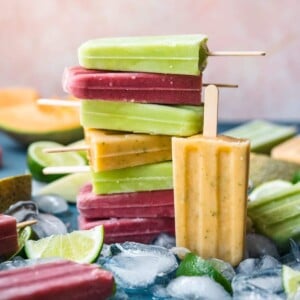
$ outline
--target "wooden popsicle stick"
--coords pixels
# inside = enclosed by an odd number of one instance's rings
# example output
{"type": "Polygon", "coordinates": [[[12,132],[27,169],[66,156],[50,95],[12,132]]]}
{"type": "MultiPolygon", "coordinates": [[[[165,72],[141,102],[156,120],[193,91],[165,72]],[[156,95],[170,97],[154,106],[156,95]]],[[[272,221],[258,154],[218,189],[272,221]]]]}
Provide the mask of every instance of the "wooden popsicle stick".
{"type": "Polygon", "coordinates": [[[75,173],[79,173],[90,172],[91,170],[90,166],[60,166],[56,167],[47,167],[43,169],[43,174],[47,175],[52,174],[58,174],[75,173]]]}
{"type": "Polygon", "coordinates": [[[208,54],[208,56],[265,56],[266,54],[266,52],[264,51],[210,51],[208,54]]]}
{"type": "MultiPolygon", "coordinates": [[[[42,98],[37,100],[37,104],[39,105],[54,106],[75,107],[80,107],[80,101],[69,100],[55,99],[50,99],[42,98]]],[[[222,88],[238,88],[238,86],[237,84],[209,83],[203,83],[203,86],[206,87],[213,85],[222,88]]]]}
{"type": "Polygon", "coordinates": [[[38,105],[57,106],[74,107],[80,107],[80,101],[68,100],[55,99],[51,99],[41,98],[42,99],[38,99],[37,102],[38,105]]]}
{"type": "Polygon", "coordinates": [[[203,132],[203,136],[208,137],[215,137],[217,136],[218,114],[218,90],[216,86],[212,85],[210,85],[205,89],[204,106],[204,117],[203,132]]]}
{"type": "Polygon", "coordinates": [[[66,147],[49,148],[43,149],[43,152],[48,153],[56,153],[65,152],[82,151],[86,151],[90,149],[90,146],[86,145],[81,145],[83,146],[66,147]]]}
{"type": "Polygon", "coordinates": [[[214,85],[218,87],[219,88],[238,88],[238,84],[233,84],[217,83],[203,83],[204,88],[205,87],[208,87],[210,85],[214,85]]]}
{"type": "Polygon", "coordinates": [[[23,222],[17,223],[17,229],[24,228],[24,227],[32,225],[37,223],[37,220],[33,219],[34,220],[28,220],[23,222]]]}

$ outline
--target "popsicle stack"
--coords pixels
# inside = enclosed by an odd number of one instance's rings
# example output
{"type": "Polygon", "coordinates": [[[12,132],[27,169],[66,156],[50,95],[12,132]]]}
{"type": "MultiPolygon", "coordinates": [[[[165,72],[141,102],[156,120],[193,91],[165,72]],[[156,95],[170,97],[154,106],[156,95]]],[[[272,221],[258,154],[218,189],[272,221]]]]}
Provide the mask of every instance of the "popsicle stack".
{"type": "Polygon", "coordinates": [[[204,55],[206,36],[188,36],[139,38],[104,39],[89,41],[79,48],[79,61],[82,67],[67,68],[62,79],[65,91],[82,100],[80,112],[82,124],[85,130],[85,136],[88,147],[88,155],[92,173],[92,184],[83,187],[78,197],[77,205],[80,213],[79,225],[83,230],[99,224],[104,224],[106,242],[120,242],[128,240],[150,243],[160,232],[174,233],[174,214],[171,151],[171,136],[190,136],[202,132],[203,108],[201,101],[202,78],[200,70],[204,68],[207,55],[204,55]]]}
{"type": "Polygon", "coordinates": [[[63,84],[65,91],[81,99],[80,106],[81,123],[85,130],[89,161],[92,173],[92,183],[82,188],[77,203],[80,214],[79,225],[83,230],[103,223],[105,230],[105,239],[106,243],[126,241],[150,242],[159,232],[173,233],[176,226],[176,245],[189,248],[204,257],[216,257],[231,262],[234,266],[242,259],[245,234],[246,210],[246,195],[248,174],[249,142],[245,140],[216,136],[217,120],[216,116],[217,104],[211,106],[206,103],[207,100],[218,100],[216,86],[210,86],[205,101],[204,136],[200,135],[203,125],[203,107],[201,98],[202,78],[201,74],[206,66],[207,57],[213,55],[264,55],[264,52],[227,52],[216,53],[209,51],[206,45],[207,37],[203,35],[184,35],[180,36],[169,36],[122,38],[111,38],[87,41],[79,49],[79,62],[81,66],[67,69],[64,74],[63,84]]]}

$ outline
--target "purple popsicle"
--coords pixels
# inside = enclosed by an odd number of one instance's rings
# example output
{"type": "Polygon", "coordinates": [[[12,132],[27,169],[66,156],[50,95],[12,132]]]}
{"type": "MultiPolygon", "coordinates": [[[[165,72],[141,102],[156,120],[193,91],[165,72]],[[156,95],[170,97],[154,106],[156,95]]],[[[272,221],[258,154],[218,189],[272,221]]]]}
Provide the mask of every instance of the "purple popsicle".
{"type": "Polygon", "coordinates": [[[174,217],[173,190],[165,190],[127,193],[99,195],[92,193],[92,184],[87,184],[81,188],[80,192],[77,197],[77,207],[81,216],[91,219],[101,219],[117,217],[125,218],[148,217],[174,217]]]}
{"type": "Polygon", "coordinates": [[[145,73],[120,72],[91,70],[76,66],[65,69],[63,77],[63,87],[65,91],[80,99],[94,99],[137,102],[142,103],[150,103],[176,105],[201,105],[201,100],[202,78],[201,74],[197,76],[187,75],[173,75],[167,74],[145,73]]]}
{"type": "Polygon", "coordinates": [[[105,237],[104,239],[105,243],[113,243],[129,241],[133,241],[143,243],[149,243],[153,241],[160,233],[167,233],[174,236],[175,231],[175,227],[174,218],[116,218],[101,220],[90,220],[80,216],[79,217],[78,221],[80,229],[89,229],[96,226],[100,225],[104,226],[105,233],[105,237]]]}
{"type": "Polygon", "coordinates": [[[71,299],[81,300],[106,299],[113,294],[114,284],[114,280],[112,274],[108,271],[101,269],[97,265],[80,264],[65,260],[58,260],[58,261],[34,265],[0,272],[0,298],[8,300],[31,300],[38,299],[73,300],[71,299]]]}
{"type": "Polygon", "coordinates": [[[18,249],[18,245],[17,228],[16,220],[14,217],[6,215],[0,215],[0,257],[7,257],[15,253],[18,249]]]}

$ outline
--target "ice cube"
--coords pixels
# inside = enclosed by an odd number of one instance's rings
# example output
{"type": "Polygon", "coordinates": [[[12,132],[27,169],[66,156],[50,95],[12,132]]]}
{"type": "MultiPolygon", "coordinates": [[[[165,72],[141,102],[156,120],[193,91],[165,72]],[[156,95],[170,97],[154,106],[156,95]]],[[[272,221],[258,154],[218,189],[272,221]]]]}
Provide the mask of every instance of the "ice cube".
{"type": "Polygon", "coordinates": [[[282,300],[286,299],[286,296],[282,295],[278,295],[276,294],[270,293],[264,290],[255,289],[254,291],[250,290],[249,291],[245,291],[234,294],[233,300],[282,300]]]}
{"type": "Polygon", "coordinates": [[[209,259],[209,260],[215,269],[219,271],[228,281],[232,281],[233,277],[237,274],[236,273],[234,269],[231,264],[230,264],[219,259],[213,258],[211,259],[209,259]]]}
{"type": "Polygon", "coordinates": [[[190,250],[184,247],[174,247],[169,250],[172,251],[172,253],[173,253],[181,260],[183,260],[186,255],[187,254],[191,252],[190,250]]]}
{"type": "Polygon", "coordinates": [[[171,299],[171,297],[168,292],[165,286],[164,285],[156,284],[158,285],[154,285],[151,289],[151,292],[153,296],[152,300],[153,299],[171,299]]]}
{"type": "Polygon", "coordinates": [[[298,263],[300,263],[300,253],[299,244],[297,242],[292,239],[290,239],[290,243],[291,253],[294,257],[294,260],[298,263]]]}
{"type": "Polygon", "coordinates": [[[271,269],[269,268],[259,272],[255,272],[251,275],[240,275],[235,276],[232,282],[233,292],[234,290],[234,295],[238,295],[250,292],[254,294],[257,293],[258,295],[263,294],[269,295],[270,294],[274,295],[282,293],[283,289],[282,282],[282,268],[280,267],[271,269]]]}
{"type": "Polygon", "coordinates": [[[32,224],[32,228],[39,238],[43,238],[52,235],[61,234],[65,234],[67,233],[67,229],[64,223],[58,218],[52,215],[48,214],[43,214],[41,213],[36,216],[37,223],[33,225],[32,224]]]}
{"type": "Polygon", "coordinates": [[[300,271],[300,248],[298,243],[292,239],[290,239],[290,253],[287,254],[281,257],[280,262],[281,260],[281,263],[289,266],[296,270],[300,271]]]}
{"type": "Polygon", "coordinates": [[[167,234],[166,233],[162,233],[154,240],[153,244],[159,246],[164,247],[168,249],[172,249],[170,248],[175,247],[176,241],[175,242],[175,237],[167,234]]]}
{"type": "Polygon", "coordinates": [[[37,203],[39,209],[46,213],[57,214],[65,212],[68,210],[68,205],[65,199],[58,195],[53,194],[49,194],[47,195],[41,195],[33,196],[32,199],[35,203],[37,203]]]}
{"type": "Polygon", "coordinates": [[[181,276],[172,280],[168,285],[166,289],[170,296],[177,299],[201,299],[210,300],[223,299],[221,300],[231,299],[231,297],[224,289],[221,285],[217,283],[208,276],[181,276]]]}
{"type": "Polygon", "coordinates": [[[178,266],[176,258],[172,252],[165,248],[153,245],[148,245],[131,242],[126,242],[122,244],[115,244],[111,246],[112,257],[105,262],[104,261],[103,267],[113,272],[118,286],[125,289],[125,291],[136,289],[146,289],[156,282],[164,281],[178,266]]]}
{"type": "Polygon", "coordinates": [[[34,265],[44,263],[46,263],[59,260],[61,258],[53,258],[55,257],[47,258],[29,259],[25,259],[19,256],[16,256],[11,260],[0,263],[0,270],[6,270],[19,268],[34,265]]]}
{"type": "Polygon", "coordinates": [[[38,214],[38,209],[36,203],[32,201],[19,201],[9,207],[5,212],[5,214],[13,216],[16,218],[17,222],[22,222],[31,219],[35,219],[38,214]]]}
{"type": "Polygon", "coordinates": [[[266,237],[265,236],[253,233],[249,233],[246,237],[246,256],[250,258],[258,258],[264,255],[268,255],[272,256],[276,258],[279,258],[279,254],[277,248],[274,243],[273,241],[266,237]]]}
{"type": "Polygon", "coordinates": [[[281,265],[281,264],[278,260],[271,256],[267,255],[266,255],[259,259],[257,258],[250,258],[245,260],[240,263],[236,269],[237,273],[240,274],[250,275],[256,273],[254,272],[259,272],[266,269],[275,268],[281,265]]]}

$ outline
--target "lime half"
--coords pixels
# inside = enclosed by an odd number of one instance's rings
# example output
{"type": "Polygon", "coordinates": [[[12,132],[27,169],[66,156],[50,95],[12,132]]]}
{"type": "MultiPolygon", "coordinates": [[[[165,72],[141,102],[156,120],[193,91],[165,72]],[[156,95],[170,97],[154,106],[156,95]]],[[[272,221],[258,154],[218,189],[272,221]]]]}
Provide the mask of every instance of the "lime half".
{"type": "Polygon", "coordinates": [[[44,182],[51,182],[67,174],[61,174],[47,175],[43,174],[43,168],[52,166],[54,167],[59,166],[76,166],[85,165],[86,163],[85,159],[82,156],[75,152],[51,153],[45,153],[43,149],[58,147],[63,147],[63,145],[54,142],[46,141],[40,141],[31,144],[27,151],[27,161],[28,167],[34,179],[44,182]]]}
{"type": "Polygon", "coordinates": [[[290,297],[295,294],[300,287],[300,272],[298,271],[296,271],[289,267],[285,265],[283,265],[282,271],[282,275],[284,291],[285,291],[288,297],[290,297]]]}
{"type": "Polygon", "coordinates": [[[104,230],[102,225],[89,230],[74,231],[70,233],[63,235],[54,235],[35,241],[30,240],[25,243],[25,252],[28,258],[39,258],[58,257],[68,259],[76,262],[83,263],[90,263],[95,261],[98,257],[101,251],[103,245],[104,235],[104,230]]]}
{"type": "Polygon", "coordinates": [[[282,180],[275,180],[267,182],[266,182],[262,184],[257,187],[250,193],[249,198],[250,201],[254,201],[262,198],[267,197],[283,189],[288,188],[292,186],[292,183],[288,181],[282,180]]]}
{"type": "Polygon", "coordinates": [[[217,282],[222,285],[227,292],[232,293],[232,290],[230,282],[213,266],[213,263],[200,257],[193,253],[188,253],[180,264],[176,272],[176,276],[208,276],[217,282]]]}

